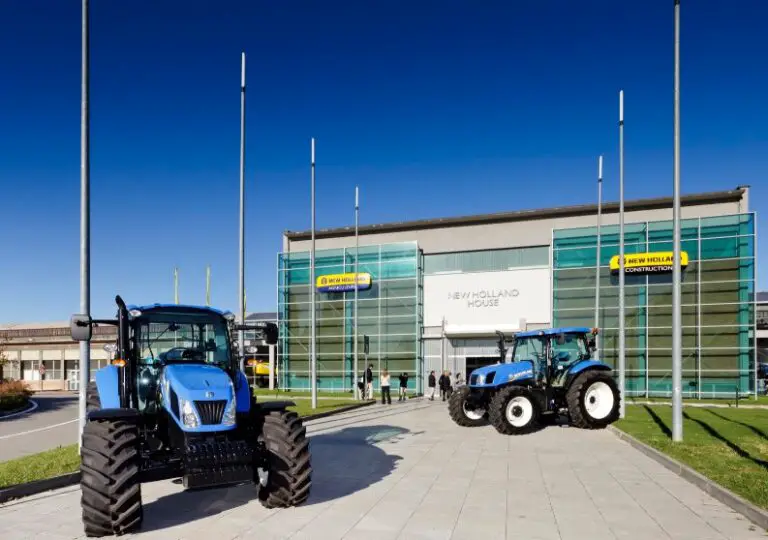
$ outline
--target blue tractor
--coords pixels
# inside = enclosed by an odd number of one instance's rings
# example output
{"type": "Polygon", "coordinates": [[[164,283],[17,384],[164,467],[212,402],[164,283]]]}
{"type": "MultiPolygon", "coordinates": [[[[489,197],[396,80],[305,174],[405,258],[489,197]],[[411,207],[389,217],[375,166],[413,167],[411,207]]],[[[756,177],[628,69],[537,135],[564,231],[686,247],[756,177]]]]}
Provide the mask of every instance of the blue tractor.
{"type": "Polygon", "coordinates": [[[142,517],[141,482],[180,477],[185,488],[194,489],[253,482],[262,505],[270,508],[296,506],[309,498],[312,471],[307,431],[297,413],[288,410],[294,403],[287,401],[256,402],[233,346],[234,331],[255,330],[258,338],[272,345],[277,341],[277,326],[271,323],[248,326],[235,324],[235,315],[207,307],[171,305],[128,306],[117,296],[117,319],[93,320],[88,316],[74,315],[71,320],[71,334],[75,341],[90,341],[94,326],[111,325],[117,326],[117,343],[106,347],[114,357],[107,366],[97,371],[87,390],[87,418],[81,444],[81,497],[82,517],[87,537],[127,534],[141,527],[142,517]]]}
{"type": "Polygon", "coordinates": [[[521,332],[515,335],[511,362],[506,362],[505,337],[501,335],[499,346],[501,358],[499,363],[474,370],[469,377],[468,384],[457,389],[449,399],[449,414],[458,425],[469,427],[484,425],[489,422],[502,434],[514,435],[528,433],[544,425],[554,423],[561,414],[568,415],[572,426],[588,429],[602,428],[615,421],[619,414],[620,394],[609,366],[592,358],[597,330],[579,327],[571,327],[521,332]]]}

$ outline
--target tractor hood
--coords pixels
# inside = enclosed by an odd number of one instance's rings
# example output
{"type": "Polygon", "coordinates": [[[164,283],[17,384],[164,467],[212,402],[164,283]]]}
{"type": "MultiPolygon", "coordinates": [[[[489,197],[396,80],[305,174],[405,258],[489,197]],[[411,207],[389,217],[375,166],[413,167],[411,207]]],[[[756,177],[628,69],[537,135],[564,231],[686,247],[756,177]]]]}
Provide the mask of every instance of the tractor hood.
{"type": "Polygon", "coordinates": [[[522,361],[511,363],[500,363],[476,369],[471,373],[469,384],[472,387],[493,387],[523,380],[533,378],[534,374],[534,364],[530,361],[522,361]]]}
{"type": "Polygon", "coordinates": [[[196,364],[172,364],[164,367],[164,377],[180,398],[191,400],[230,400],[234,395],[234,387],[228,374],[217,366],[196,364]]]}

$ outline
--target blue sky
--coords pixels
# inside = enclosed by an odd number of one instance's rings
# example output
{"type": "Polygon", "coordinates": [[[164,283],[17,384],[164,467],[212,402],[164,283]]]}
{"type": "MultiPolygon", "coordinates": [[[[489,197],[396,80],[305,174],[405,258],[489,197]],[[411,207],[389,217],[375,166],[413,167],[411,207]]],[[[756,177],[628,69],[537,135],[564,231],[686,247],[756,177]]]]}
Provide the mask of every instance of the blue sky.
{"type": "MultiPolygon", "coordinates": [[[[653,2],[372,1],[131,1],[91,0],[92,228],[92,309],[95,315],[111,316],[116,292],[131,303],[173,301],[173,267],[179,266],[181,302],[204,303],[205,265],[212,265],[214,305],[237,309],[240,52],[247,52],[247,283],[249,311],[275,308],[275,262],[283,230],[309,228],[309,139],[317,137],[317,227],[345,226],[353,221],[354,184],[361,185],[361,223],[370,223],[593,202],[596,155],[605,154],[605,199],[617,199],[617,90],[625,88],[627,198],[670,195],[672,178],[672,104],[673,0],[653,2]]],[[[5,0],[0,9],[0,187],[2,191],[0,218],[0,322],[64,319],[78,309],[80,1],[5,0]]],[[[765,21],[768,3],[743,0],[735,10],[720,0],[683,1],[682,24],[682,181],[684,194],[752,184],[752,209],[761,212],[768,200],[768,133],[765,21]]],[[[768,274],[760,269],[760,288],[768,287],[768,274]]]]}

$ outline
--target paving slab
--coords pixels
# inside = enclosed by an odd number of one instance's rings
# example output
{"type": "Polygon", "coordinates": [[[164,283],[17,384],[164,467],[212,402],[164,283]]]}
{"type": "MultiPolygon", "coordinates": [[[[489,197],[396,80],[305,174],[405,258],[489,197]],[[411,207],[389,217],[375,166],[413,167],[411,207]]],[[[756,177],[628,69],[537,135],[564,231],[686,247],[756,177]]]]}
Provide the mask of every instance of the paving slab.
{"type": "MultiPolygon", "coordinates": [[[[623,539],[768,540],[768,535],[741,516],[606,431],[588,431],[556,426],[526,436],[510,437],[497,434],[491,427],[461,428],[450,422],[444,403],[412,400],[404,404],[379,405],[308,423],[314,466],[313,492],[308,502],[299,508],[266,511],[257,501],[252,485],[186,493],[177,482],[165,481],[142,485],[145,518],[141,532],[124,538],[175,540],[210,538],[218,540],[332,540],[438,540],[479,539],[572,540],[623,539]]],[[[71,540],[84,538],[80,516],[80,490],[75,486],[0,505],[0,540],[71,540]]]]}

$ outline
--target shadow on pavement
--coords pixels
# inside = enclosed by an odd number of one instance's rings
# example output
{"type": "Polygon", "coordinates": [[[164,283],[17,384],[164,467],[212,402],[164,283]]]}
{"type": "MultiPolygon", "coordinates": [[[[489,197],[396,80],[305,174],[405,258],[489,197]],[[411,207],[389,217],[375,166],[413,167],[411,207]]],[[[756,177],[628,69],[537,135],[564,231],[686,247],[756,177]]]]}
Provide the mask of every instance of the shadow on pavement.
{"type": "Polygon", "coordinates": [[[39,417],[39,413],[54,412],[65,409],[72,409],[73,413],[73,417],[76,417],[77,411],[78,395],[64,392],[59,393],[45,392],[47,393],[36,393],[32,395],[30,399],[37,403],[38,407],[34,410],[27,413],[7,418],[0,416],[0,423],[7,425],[24,422],[26,420],[33,417],[39,417]]]}
{"type": "MultiPolygon", "coordinates": [[[[375,445],[381,443],[386,445],[400,443],[407,435],[420,435],[403,428],[386,425],[378,426],[348,427],[332,433],[310,435],[313,469],[312,490],[306,505],[318,504],[350,495],[382,480],[392,473],[401,457],[392,455],[375,445]]],[[[249,484],[235,487],[183,492],[170,494],[144,504],[144,517],[141,532],[164,529],[217,515],[256,500],[257,492],[255,486],[249,484]]]]}

